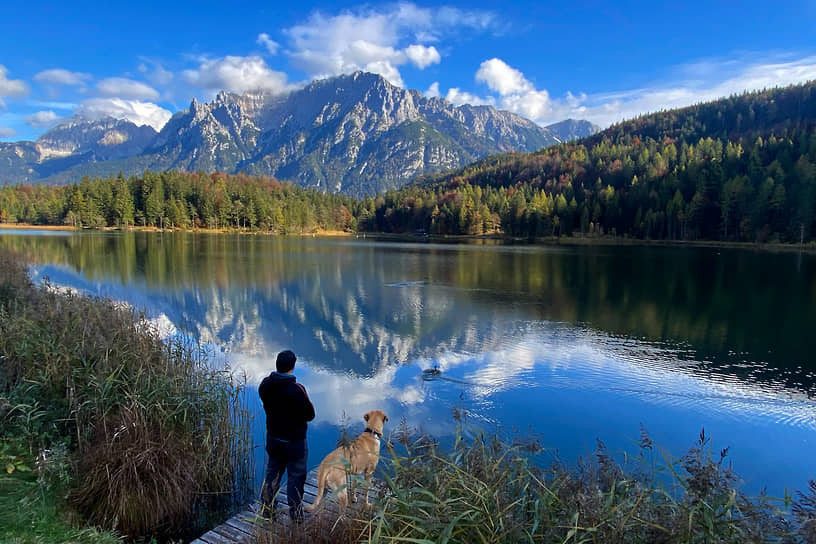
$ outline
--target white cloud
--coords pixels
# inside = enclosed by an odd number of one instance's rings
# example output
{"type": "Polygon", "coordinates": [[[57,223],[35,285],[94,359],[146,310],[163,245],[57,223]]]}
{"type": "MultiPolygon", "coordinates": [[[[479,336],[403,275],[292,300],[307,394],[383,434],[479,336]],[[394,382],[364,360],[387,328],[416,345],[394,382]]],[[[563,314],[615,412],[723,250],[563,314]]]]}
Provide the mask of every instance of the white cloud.
{"type": "Polygon", "coordinates": [[[361,39],[351,42],[347,47],[348,60],[353,64],[364,65],[375,62],[386,61],[394,61],[398,62],[402,60],[401,54],[392,47],[381,45],[361,39]]]}
{"type": "Polygon", "coordinates": [[[440,54],[434,46],[427,47],[422,45],[415,44],[407,47],[404,51],[408,59],[418,68],[423,69],[432,64],[438,64],[441,60],[440,54]]]}
{"type": "Polygon", "coordinates": [[[404,85],[399,71],[396,66],[386,60],[377,60],[366,64],[362,67],[362,71],[378,74],[380,75],[394,85],[401,87],[404,85]]]}
{"type": "Polygon", "coordinates": [[[410,30],[416,41],[437,42],[444,36],[460,31],[468,31],[473,32],[486,31],[496,26],[496,18],[493,12],[478,10],[465,10],[458,8],[446,6],[435,8],[423,8],[411,3],[400,3],[389,13],[393,18],[401,23],[410,30]]]}
{"type": "Polygon", "coordinates": [[[97,89],[102,96],[136,100],[157,100],[160,93],[145,83],[125,78],[115,77],[102,80],[97,85],[97,89]]]}
{"type": "Polygon", "coordinates": [[[17,133],[14,129],[7,127],[0,127],[0,138],[10,138],[14,137],[17,133]]]}
{"type": "Polygon", "coordinates": [[[546,89],[537,89],[520,71],[497,58],[484,61],[476,73],[476,80],[485,84],[495,94],[482,98],[453,88],[449,90],[447,98],[455,103],[487,103],[519,114],[543,125],[571,118],[586,119],[603,127],[641,114],[686,106],[742,92],[799,83],[816,79],[816,56],[792,60],[788,58],[750,61],[735,59],[703,61],[679,67],[673,81],[654,86],[609,93],[588,94],[567,92],[562,98],[552,98],[546,89]]]}
{"type": "Polygon", "coordinates": [[[524,76],[520,71],[507,65],[505,62],[497,58],[492,58],[481,63],[480,67],[475,76],[477,81],[486,83],[491,90],[497,92],[502,96],[513,94],[525,93],[534,90],[534,86],[524,76]]]}
{"type": "Polygon", "coordinates": [[[24,117],[24,121],[30,126],[36,128],[48,128],[57,124],[61,117],[57,115],[54,111],[48,110],[43,110],[24,117]]]}
{"type": "Polygon", "coordinates": [[[171,117],[171,112],[153,103],[134,100],[127,100],[119,98],[93,98],[84,101],[80,104],[75,113],[81,116],[94,119],[110,116],[119,119],[126,119],[138,125],[148,125],[159,131],[171,117]]]}
{"type": "Polygon", "coordinates": [[[257,56],[242,57],[238,56],[227,56],[222,58],[212,59],[204,59],[196,70],[184,70],[183,75],[189,84],[203,89],[212,90],[226,90],[234,92],[241,92],[251,90],[263,90],[275,93],[284,93],[289,91],[293,88],[287,81],[287,75],[282,72],[272,70],[261,57],[257,56]]]}
{"type": "Polygon", "coordinates": [[[279,43],[271,39],[269,35],[265,33],[258,34],[258,36],[256,43],[265,47],[270,55],[277,55],[280,47],[279,43]]]}
{"type": "Polygon", "coordinates": [[[493,105],[496,101],[491,97],[480,97],[455,87],[449,89],[445,97],[445,99],[456,105],[470,104],[471,105],[493,105]]]}
{"type": "Polygon", "coordinates": [[[756,62],[744,62],[729,60],[704,61],[681,67],[679,80],[670,84],[612,93],[583,96],[579,102],[585,117],[600,125],[604,126],[645,113],[686,106],[743,92],[807,82],[816,79],[816,57],[806,57],[799,59],[769,59],[756,62]]]}
{"type": "Polygon", "coordinates": [[[28,85],[21,80],[15,80],[7,78],[8,71],[6,67],[0,64],[0,97],[21,97],[27,95],[29,91],[28,85]]]}
{"type": "Polygon", "coordinates": [[[329,15],[314,11],[305,22],[283,30],[289,42],[287,53],[295,65],[314,78],[328,77],[360,70],[378,73],[398,85],[403,85],[399,67],[409,63],[421,69],[441,61],[441,56],[437,48],[417,42],[435,42],[442,36],[453,34],[464,29],[475,31],[489,29],[495,17],[487,12],[462,10],[455,8],[423,8],[408,2],[385,8],[369,8],[329,15]]]}
{"type": "Polygon", "coordinates": [[[439,84],[438,81],[434,81],[429,87],[423,94],[428,97],[435,98],[440,96],[439,84]]]}
{"type": "Polygon", "coordinates": [[[91,79],[91,74],[79,72],[74,72],[64,69],[50,69],[37,73],[33,79],[40,83],[53,84],[57,85],[78,86],[83,85],[87,80],[91,79]]]}
{"type": "Polygon", "coordinates": [[[37,107],[48,108],[62,110],[74,110],[77,106],[77,104],[72,102],[52,101],[31,100],[27,104],[37,107]]]}
{"type": "Polygon", "coordinates": [[[499,102],[501,108],[517,113],[529,119],[535,120],[547,118],[553,111],[553,106],[548,93],[546,90],[537,91],[531,90],[522,93],[503,96],[499,102]]]}

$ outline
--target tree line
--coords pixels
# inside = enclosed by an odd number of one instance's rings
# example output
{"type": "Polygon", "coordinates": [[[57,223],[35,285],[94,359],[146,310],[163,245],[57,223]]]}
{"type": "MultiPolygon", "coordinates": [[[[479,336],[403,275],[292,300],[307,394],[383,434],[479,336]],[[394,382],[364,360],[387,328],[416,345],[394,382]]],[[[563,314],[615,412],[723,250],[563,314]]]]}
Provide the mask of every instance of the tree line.
{"type": "Polygon", "coordinates": [[[0,221],[92,227],[138,225],[181,228],[232,228],[283,233],[330,230],[471,235],[498,233],[523,237],[617,235],[643,239],[806,242],[814,239],[816,228],[816,82],[801,85],[733,96],[719,101],[638,117],[578,142],[558,145],[533,153],[515,153],[491,156],[457,171],[420,178],[409,186],[362,200],[305,189],[267,177],[177,172],[145,173],[139,177],[83,178],[79,183],[65,187],[7,186],[0,188],[0,221]]]}
{"type": "Polygon", "coordinates": [[[97,178],[83,177],[79,183],[65,186],[25,185],[0,187],[0,222],[18,222],[47,225],[68,225],[76,227],[114,227],[143,226],[163,228],[201,228],[258,230],[283,234],[309,232],[320,230],[356,230],[358,217],[365,215],[360,211],[361,203],[343,195],[328,194],[300,187],[263,176],[192,173],[173,171],[158,173],[147,171],[141,176],[97,178]]]}

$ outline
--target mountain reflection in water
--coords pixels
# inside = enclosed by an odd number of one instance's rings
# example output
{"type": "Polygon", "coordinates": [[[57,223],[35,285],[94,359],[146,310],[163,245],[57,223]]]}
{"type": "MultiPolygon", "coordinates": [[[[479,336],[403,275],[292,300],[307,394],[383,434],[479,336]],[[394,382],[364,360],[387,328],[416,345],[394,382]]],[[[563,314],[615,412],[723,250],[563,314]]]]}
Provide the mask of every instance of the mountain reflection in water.
{"type": "MultiPolygon", "coordinates": [[[[56,284],[124,300],[224,353],[229,362],[246,370],[253,385],[272,370],[275,352],[290,347],[299,355],[298,377],[311,392],[318,414],[311,436],[314,463],[334,445],[339,424],[361,425],[360,415],[371,408],[384,408],[394,423],[400,419],[445,438],[453,433],[452,407],[465,408],[472,422],[488,430],[534,432],[566,458],[589,452],[598,436],[613,448],[627,448],[643,423],[658,442],[680,455],[704,426],[719,447],[730,445],[736,468],[757,489],[766,483],[779,494],[785,485],[802,488],[808,477],[816,477],[806,452],[816,445],[814,349],[816,338],[810,330],[816,319],[816,260],[813,256],[702,248],[570,247],[416,244],[248,236],[139,233],[83,233],[60,236],[0,233],[0,244],[28,252],[39,265],[33,270],[56,284]],[[439,367],[439,379],[422,380],[422,369],[439,367]]],[[[256,440],[262,442],[263,415],[257,401],[256,440]]]]}

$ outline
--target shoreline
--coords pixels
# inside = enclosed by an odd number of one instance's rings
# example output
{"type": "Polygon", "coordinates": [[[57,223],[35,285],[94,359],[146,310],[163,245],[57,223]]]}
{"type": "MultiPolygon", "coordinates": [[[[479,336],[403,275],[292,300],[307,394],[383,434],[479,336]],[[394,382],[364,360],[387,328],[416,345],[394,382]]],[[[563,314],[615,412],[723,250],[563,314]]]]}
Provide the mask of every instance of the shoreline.
{"type": "Polygon", "coordinates": [[[236,229],[192,228],[194,229],[133,226],[125,228],[117,227],[79,228],[66,225],[37,225],[21,223],[0,223],[0,230],[37,230],[77,232],[87,231],[180,233],[213,234],[265,235],[287,237],[368,237],[398,241],[457,243],[462,242],[489,241],[500,244],[538,245],[545,246],[666,247],[741,249],[768,252],[785,252],[816,253],[816,241],[803,244],[793,244],[778,242],[763,243],[710,240],[652,240],[607,236],[597,237],[573,236],[528,238],[508,236],[500,234],[474,235],[418,235],[407,233],[357,232],[322,230],[309,233],[299,233],[281,234],[268,231],[255,231],[236,229]]]}
{"type": "Polygon", "coordinates": [[[64,231],[82,230],[66,225],[38,225],[15,223],[0,223],[0,230],[4,229],[11,230],[41,230],[64,231]]]}
{"type": "Polygon", "coordinates": [[[413,241],[419,243],[427,242],[446,243],[490,241],[496,244],[507,244],[553,246],[578,246],[589,247],[593,246],[612,247],[673,247],[739,249],[769,252],[793,252],[816,253],[816,242],[801,244],[790,244],[778,242],[764,243],[709,240],[652,240],[606,236],[600,237],[592,237],[572,236],[527,238],[493,234],[485,235],[428,235],[420,236],[404,233],[363,232],[354,235],[397,241],[413,241]]]}
{"type": "Polygon", "coordinates": [[[0,230],[40,230],[76,232],[98,231],[105,232],[146,232],[169,233],[216,234],[264,235],[283,236],[355,236],[352,232],[329,230],[319,230],[312,233],[302,233],[280,234],[269,231],[257,231],[241,229],[188,228],[164,228],[145,226],[113,227],[94,227],[84,228],[67,225],[37,225],[25,223],[0,223],[0,230]]]}

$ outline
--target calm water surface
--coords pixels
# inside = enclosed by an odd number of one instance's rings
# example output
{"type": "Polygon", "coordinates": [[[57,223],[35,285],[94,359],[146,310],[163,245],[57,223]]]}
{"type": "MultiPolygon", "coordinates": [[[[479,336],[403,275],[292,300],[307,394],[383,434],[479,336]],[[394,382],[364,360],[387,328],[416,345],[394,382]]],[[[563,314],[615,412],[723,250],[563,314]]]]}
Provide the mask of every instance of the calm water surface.
{"type": "MultiPolygon", "coordinates": [[[[769,493],[781,496],[786,486],[801,489],[816,475],[816,260],[812,255],[701,248],[559,247],[393,243],[374,240],[151,233],[39,233],[0,230],[0,245],[26,250],[35,258],[34,273],[57,285],[123,300],[146,310],[168,334],[178,329],[216,347],[219,356],[246,371],[253,385],[274,369],[275,353],[292,348],[299,358],[296,374],[311,394],[318,416],[310,428],[310,467],[334,447],[340,425],[350,424],[355,434],[363,428],[362,414],[375,407],[387,411],[392,432],[400,420],[445,439],[454,434],[453,407],[466,411],[471,425],[505,434],[534,434],[566,461],[591,452],[600,437],[612,451],[634,451],[642,423],[654,440],[676,456],[686,452],[704,426],[716,451],[730,445],[730,459],[751,493],[767,485],[769,493]],[[436,364],[443,372],[437,380],[423,381],[421,371],[436,364]]],[[[260,404],[252,395],[258,473],[263,465],[264,420],[260,404]]]]}

